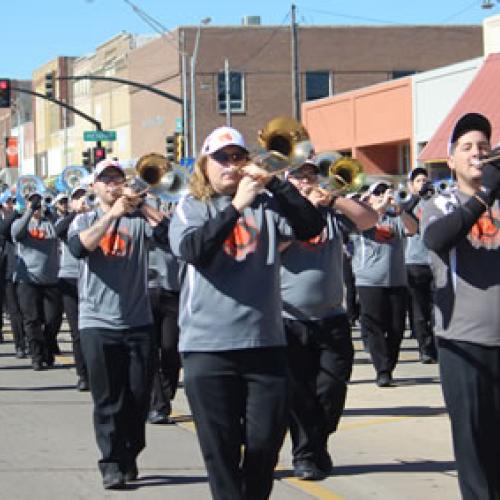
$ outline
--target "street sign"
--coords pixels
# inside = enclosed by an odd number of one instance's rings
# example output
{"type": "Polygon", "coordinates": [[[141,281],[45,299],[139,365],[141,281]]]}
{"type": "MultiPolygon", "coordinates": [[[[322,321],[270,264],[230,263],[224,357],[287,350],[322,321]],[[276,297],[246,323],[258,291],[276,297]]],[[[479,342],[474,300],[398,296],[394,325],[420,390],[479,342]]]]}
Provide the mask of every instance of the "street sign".
{"type": "Polygon", "coordinates": [[[175,132],[182,133],[183,131],[183,119],[181,118],[176,118],[175,121],[175,132]]]}
{"type": "Polygon", "coordinates": [[[116,131],[112,130],[111,131],[101,130],[94,131],[84,131],[83,136],[83,141],[116,141],[116,131]]]}

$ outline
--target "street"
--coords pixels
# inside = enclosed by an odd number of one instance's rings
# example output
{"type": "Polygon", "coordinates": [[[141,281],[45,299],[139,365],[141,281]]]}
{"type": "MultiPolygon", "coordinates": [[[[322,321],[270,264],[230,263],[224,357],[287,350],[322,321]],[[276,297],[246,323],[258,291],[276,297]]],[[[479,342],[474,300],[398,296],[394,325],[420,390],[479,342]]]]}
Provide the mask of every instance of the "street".
{"type": "MultiPolygon", "coordinates": [[[[32,371],[29,359],[15,359],[12,338],[8,333],[0,348],[0,472],[1,498],[7,500],[30,500],[36,495],[37,500],[126,498],[143,499],[210,499],[206,475],[187,403],[181,386],[173,405],[176,425],[156,426],[147,424],[147,446],[139,458],[139,481],[131,484],[126,491],[104,491],[97,468],[98,451],[93,436],[91,397],[88,392],[80,393],[75,390],[76,374],[73,366],[68,331],[63,331],[58,337],[63,354],[58,357],[55,369],[39,372],[32,371]]],[[[346,408],[339,431],[329,440],[335,467],[335,474],[321,482],[303,482],[293,478],[288,437],[283,447],[272,496],[272,500],[331,499],[438,500],[459,498],[448,420],[441,395],[437,365],[424,365],[419,362],[415,340],[404,338],[399,364],[394,374],[397,387],[379,388],[374,385],[374,372],[359,339],[359,329],[353,331],[356,350],[355,365],[346,408]]]]}

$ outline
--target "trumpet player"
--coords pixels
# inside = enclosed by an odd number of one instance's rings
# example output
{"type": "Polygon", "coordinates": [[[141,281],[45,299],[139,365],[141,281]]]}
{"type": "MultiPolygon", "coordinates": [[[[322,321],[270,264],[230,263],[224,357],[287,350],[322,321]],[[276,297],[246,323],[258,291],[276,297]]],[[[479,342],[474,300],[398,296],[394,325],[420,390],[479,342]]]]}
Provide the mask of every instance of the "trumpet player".
{"type": "MultiPolygon", "coordinates": [[[[405,251],[405,260],[408,282],[410,325],[418,343],[421,362],[425,364],[437,363],[437,351],[435,343],[432,320],[433,290],[433,278],[430,266],[430,255],[422,240],[421,234],[418,230],[414,235],[408,236],[405,251]]],[[[410,198],[407,209],[413,213],[418,221],[421,217],[423,204],[434,193],[434,189],[429,180],[427,170],[423,167],[416,167],[408,173],[407,187],[410,198]]]]}
{"type": "Polygon", "coordinates": [[[13,222],[11,230],[12,239],[17,245],[17,259],[15,273],[19,303],[23,320],[24,330],[29,341],[32,358],[32,368],[37,371],[53,366],[57,350],[57,343],[56,339],[62,319],[62,310],[60,293],[57,284],[57,275],[59,266],[58,243],[52,218],[47,212],[46,207],[42,207],[42,193],[32,192],[27,198],[27,206],[24,214],[13,222]]]}
{"type": "Polygon", "coordinates": [[[395,203],[393,190],[390,184],[383,181],[377,181],[370,186],[367,192],[367,201],[378,214],[377,224],[372,228],[356,233],[351,233],[350,237],[354,244],[354,253],[352,262],[356,285],[359,295],[361,311],[361,329],[367,340],[371,357],[376,373],[376,384],[380,387],[390,387],[393,382],[392,374],[398,359],[400,345],[403,337],[406,306],[407,280],[404,258],[404,241],[407,235],[414,234],[418,228],[418,224],[414,217],[401,206],[395,203]]]}
{"type": "Polygon", "coordinates": [[[80,260],[78,281],[79,291],[79,326],[81,346],[87,369],[91,393],[94,403],[94,425],[96,440],[101,453],[99,465],[105,489],[123,489],[127,481],[136,480],[138,473],[136,459],[145,445],[145,426],[151,391],[152,367],[152,317],[147,290],[147,240],[154,237],[167,242],[168,223],[160,212],[145,203],[143,197],[125,185],[125,172],[116,160],[104,160],[95,167],[93,187],[100,205],[94,210],[78,214],[69,228],[68,245],[73,255],[80,260]]]}
{"type": "Polygon", "coordinates": [[[251,163],[244,139],[238,131],[229,127],[216,128],[205,140],[190,181],[190,194],[180,200],[170,226],[170,242],[173,254],[186,263],[181,283],[179,323],[181,332],[179,347],[183,361],[185,389],[193,415],[213,497],[218,500],[268,499],[272,488],[274,470],[285,433],[288,417],[288,384],[285,339],[281,315],[278,243],[289,236],[291,227],[295,238],[306,240],[320,233],[325,223],[321,214],[289,183],[280,180],[261,167],[251,163]]]}
{"type": "MultiPolygon", "coordinates": [[[[63,309],[69,324],[72,340],[73,353],[78,380],[76,386],[77,390],[82,391],[89,391],[88,376],[82,352],[78,327],[78,294],[77,283],[79,272],[79,262],[71,253],[68,246],[68,230],[75,217],[80,213],[85,213],[88,209],[85,202],[86,198],[86,189],[82,187],[75,187],[71,192],[69,196],[69,210],[65,215],[61,215],[55,224],[56,235],[60,240],[60,263],[58,275],[59,282],[59,288],[61,293],[63,309]]],[[[56,200],[56,207],[59,205],[56,200]]],[[[67,201],[65,204],[67,209],[67,201]]]]}
{"type": "Polygon", "coordinates": [[[450,418],[460,489],[464,499],[500,499],[500,231],[500,160],[482,159],[489,156],[492,127],[488,119],[480,113],[467,113],[456,122],[450,134],[448,156],[448,164],[457,181],[457,190],[434,196],[425,206],[422,217],[423,239],[431,254],[436,290],[435,298],[436,329],[442,390],[450,418]]]}
{"type": "Polygon", "coordinates": [[[288,172],[287,180],[321,212],[327,223],[321,234],[306,241],[292,241],[283,245],[281,272],[282,313],[287,342],[287,349],[290,371],[291,399],[290,430],[292,441],[294,476],[304,480],[321,480],[331,473],[332,462],[328,449],[328,439],[330,434],[336,431],[344,407],[353,361],[353,351],[350,322],[343,306],[343,235],[354,229],[361,231],[366,230],[375,225],[379,216],[372,208],[353,199],[335,195],[318,187],[318,165],[311,158],[298,168],[288,172]]]}

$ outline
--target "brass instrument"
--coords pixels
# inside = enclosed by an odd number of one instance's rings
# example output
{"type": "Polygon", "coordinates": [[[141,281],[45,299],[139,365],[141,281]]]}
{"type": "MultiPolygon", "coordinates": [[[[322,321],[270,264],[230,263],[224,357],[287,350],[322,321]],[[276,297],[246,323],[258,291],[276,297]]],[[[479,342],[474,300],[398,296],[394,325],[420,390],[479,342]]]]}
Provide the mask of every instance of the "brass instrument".
{"type": "Polygon", "coordinates": [[[268,171],[276,174],[280,171],[290,168],[296,168],[300,166],[315,153],[307,131],[302,124],[293,118],[285,117],[276,117],[268,122],[264,128],[258,132],[258,141],[260,145],[266,151],[258,153],[255,161],[268,171]]]}
{"type": "Polygon", "coordinates": [[[407,202],[411,199],[412,195],[412,194],[404,184],[401,184],[395,192],[393,197],[395,202],[398,206],[403,204],[407,202]]]}
{"type": "Polygon", "coordinates": [[[27,201],[30,195],[34,193],[39,193],[42,197],[46,191],[46,187],[43,181],[40,177],[33,175],[23,175],[18,178],[16,185],[16,200],[19,204],[22,210],[26,207],[27,201]]]}
{"type": "Polygon", "coordinates": [[[90,174],[84,167],[78,166],[68,166],[63,169],[56,182],[55,186],[59,191],[69,193],[75,188],[80,186],[84,187],[86,177],[90,174]]]}
{"type": "Polygon", "coordinates": [[[348,192],[358,191],[364,185],[364,177],[362,164],[358,160],[348,157],[344,157],[339,153],[334,151],[319,154],[314,159],[319,168],[320,183],[323,188],[333,191],[348,192]]]}
{"type": "Polygon", "coordinates": [[[175,203],[187,192],[189,172],[186,168],[179,165],[170,163],[163,155],[156,153],[149,153],[140,157],[135,167],[135,170],[142,181],[146,182],[149,188],[148,192],[156,196],[163,202],[175,203]]]}
{"type": "Polygon", "coordinates": [[[433,185],[436,192],[440,194],[447,193],[449,193],[453,186],[453,181],[448,179],[441,179],[439,180],[434,182],[433,185]]]}

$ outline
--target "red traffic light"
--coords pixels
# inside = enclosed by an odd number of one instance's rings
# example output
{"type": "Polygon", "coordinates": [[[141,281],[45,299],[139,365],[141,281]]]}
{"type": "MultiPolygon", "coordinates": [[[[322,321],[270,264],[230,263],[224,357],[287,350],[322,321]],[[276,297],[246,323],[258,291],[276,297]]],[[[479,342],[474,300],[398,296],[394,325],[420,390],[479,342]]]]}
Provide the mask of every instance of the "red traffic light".
{"type": "Polygon", "coordinates": [[[106,158],[106,149],[102,147],[94,147],[93,150],[93,161],[94,165],[95,165],[100,161],[106,158]]]}
{"type": "Polygon", "coordinates": [[[0,108],[9,108],[11,103],[11,83],[9,79],[0,79],[0,108]]]}

